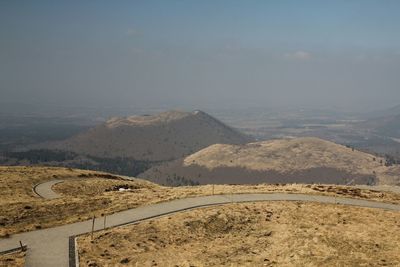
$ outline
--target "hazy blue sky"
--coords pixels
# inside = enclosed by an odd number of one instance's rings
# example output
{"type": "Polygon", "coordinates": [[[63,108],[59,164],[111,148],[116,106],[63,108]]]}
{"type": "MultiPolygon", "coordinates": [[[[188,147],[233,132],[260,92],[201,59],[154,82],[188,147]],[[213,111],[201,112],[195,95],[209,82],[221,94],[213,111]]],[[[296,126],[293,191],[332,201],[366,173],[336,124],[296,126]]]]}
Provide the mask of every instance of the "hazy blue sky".
{"type": "Polygon", "coordinates": [[[270,106],[308,105],[365,108],[373,109],[400,104],[400,0],[319,1],[243,1],[174,1],[170,0],[116,1],[34,1],[2,0],[0,6],[0,100],[70,105],[157,106],[199,108],[205,107],[270,106]]]}

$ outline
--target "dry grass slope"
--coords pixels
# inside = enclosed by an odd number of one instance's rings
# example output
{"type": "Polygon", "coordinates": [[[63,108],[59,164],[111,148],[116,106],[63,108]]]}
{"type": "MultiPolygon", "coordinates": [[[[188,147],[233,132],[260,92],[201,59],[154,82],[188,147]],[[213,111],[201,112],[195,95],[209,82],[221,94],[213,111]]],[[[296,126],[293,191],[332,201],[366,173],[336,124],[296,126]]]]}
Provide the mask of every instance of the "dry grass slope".
{"type": "Polygon", "coordinates": [[[295,202],[261,203],[234,204],[191,211],[148,221],[133,225],[97,232],[92,242],[89,235],[78,238],[80,262],[81,266],[210,266],[400,266],[400,237],[397,233],[400,227],[400,213],[365,208],[295,202]]]}
{"type": "Polygon", "coordinates": [[[298,138],[296,139],[286,139],[252,143],[241,145],[234,145],[218,144],[210,146],[181,160],[154,167],[140,176],[161,183],[167,183],[166,177],[184,177],[202,184],[209,183],[257,183],[268,182],[275,183],[279,182],[328,183],[345,184],[353,181],[356,184],[364,184],[374,182],[381,184],[400,184],[400,166],[388,167],[384,166],[384,159],[318,138],[298,138]]]}
{"type": "Polygon", "coordinates": [[[16,252],[9,254],[4,255],[0,255],[0,267],[21,267],[25,266],[25,258],[26,254],[27,253],[19,251],[21,252],[16,252]]]}
{"type": "Polygon", "coordinates": [[[61,168],[37,167],[0,167],[0,190],[2,194],[0,201],[0,237],[6,238],[10,234],[55,226],[90,219],[93,215],[100,216],[144,205],[181,198],[215,194],[244,193],[261,193],[276,192],[333,195],[395,203],[400,203],[400,194],[389,192],[381,192],[368,189],[357,189],[349,187],[343,187],[323,185],[301,185],[297,184],[275,185],[268,184],[252,185],[238,185],[234,186],[222,185],[211,186],[211,185],[188,187],[164,187],[139,179],[126,180],[119,177],[103,173],[81,170],[61,168]],[[61,194],[61,198],[48,200],[37,196],[32,189],[35,184],[50,180],[56,178],[66,180],[53,186],[53,190],[61,194]],[[121,187],[131,189],[121,192],[117,189],[121,187]]]}
{"type": "Polygon", "coordinates": [[[16,232],[27,231],[88,219],[93,214],[109,213],[130,208],[144,203],[151,202],[154,198],[158,199],[157,191],[159,187],[156,185],[146,181],[138,180],[127,181],[119,177],[98,172],[62,168],[40,167],[0,167],[0,189],[2,193],[2,197],[0,201],[0,236],[5,237],[16,232]],[[75,181],[77,186],[70,194],[65,194],[63,198],[49,200],[41,198],[34,193],[32,189],[36,183],[47,181],[52,179],[65,179],[72,182],[75,181]],[[134,200],[127,202],[123,195],[114,192],[107,192],[106,190],[120,185],[125,185],[134,188],[135,196],[134,200]]]}

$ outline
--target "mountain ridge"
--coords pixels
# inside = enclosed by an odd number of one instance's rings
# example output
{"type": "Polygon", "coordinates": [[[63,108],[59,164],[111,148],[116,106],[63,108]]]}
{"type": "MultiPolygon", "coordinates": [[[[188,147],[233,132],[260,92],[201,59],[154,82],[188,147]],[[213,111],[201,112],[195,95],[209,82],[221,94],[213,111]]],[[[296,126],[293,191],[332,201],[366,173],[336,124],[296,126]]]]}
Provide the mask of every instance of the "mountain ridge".
{"type": "Polygon", "coordinates": [[[88,155],[104,157],[126,157],[138,160],[161,161],[171,160],[183,157],[215,143],[238,144],[246,143],[255,140],[250,137],[243,134],[202,111],[186,112],[174,110],[152,115],[133,116],[123,117],[114,117],[104,123],[72,137],[64,141],[51,144],[45,148],[65,150],[88,155]]]}
{"type": "Polygon", "coordinates": [[[317,138],[305,137],[307,138],[281,139],[238,145],[228,145],[220,144],[212,145],[182,159],[152,168],[138,176],[162,184],[169,184],[174,180],[188,180],[198,184],[217,183],[238,183],[242,184],[251,183],[321,183],[344,184],[350,183],[357,184],[395,184],[400,182],[400,172],[396,176],[396,170],[400,170],[399,166],[385,166],[385,159],[328,141],[317,138]]]}

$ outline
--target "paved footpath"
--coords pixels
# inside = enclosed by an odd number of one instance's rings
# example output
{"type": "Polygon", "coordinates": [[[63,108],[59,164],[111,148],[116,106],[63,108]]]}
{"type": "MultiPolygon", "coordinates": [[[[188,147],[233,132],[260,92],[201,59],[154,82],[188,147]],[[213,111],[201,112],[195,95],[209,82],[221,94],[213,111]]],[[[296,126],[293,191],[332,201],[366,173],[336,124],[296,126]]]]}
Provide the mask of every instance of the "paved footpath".
{"type": "MultiPolygon", "coordinates": [[[[298,194],[272,193],[266,193],[264,194],[247,194],[217,195],[180,199],[136,208],[120,212],[107,216],[107,227],[111,227],[151,218],[157,217],[190,209],[208,206],[219,205],[234,202],[278,201],[299,201],[325,203],[333,204],[334,203],[346,205],[383,209],[387,210],[400,211],[400,205],[389,204],[385,203],[364,200],[345,198],[338,198],[325,196],[298,194]]],[[[0,251],[17,247],[20,240],[28,246],[26,261],[26,266],[32,266],[49,267],[58,266],[60,267],[69,265],[69,237],[76,235],[87,233],[91,231],[91,220],[71,224],[45,229],[39,230],[13,235],[7,239],[0,239],[0,251]]],[[[95,222],[95,230],[99,230],[103,228],[103,220],[100,219],[95,222]]]]}
{"type": "Polygon", "coordinates": [[[60,195],[52,190],[52,186],[56,184],[64,182],[64,180],[51,180],[46,182],[40,183],[34,186],[33,189],[36,194],[43,198],[49,199],[53,199],[61,197],[60,195]]]}

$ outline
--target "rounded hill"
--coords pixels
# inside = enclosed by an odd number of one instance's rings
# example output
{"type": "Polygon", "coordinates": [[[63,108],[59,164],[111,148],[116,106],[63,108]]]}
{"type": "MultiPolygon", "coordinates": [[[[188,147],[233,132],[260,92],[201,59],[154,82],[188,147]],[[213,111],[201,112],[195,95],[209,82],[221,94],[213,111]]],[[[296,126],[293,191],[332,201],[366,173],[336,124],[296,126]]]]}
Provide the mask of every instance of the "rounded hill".
{"type": "Polygon", "coordinates": [[[202,111],[187,112],[177,111],[169,111],[153,115],[134,116],[113,118],[109,120],[105,123],[57,144],[53,144],[52,148],[64,150],[73,151],[77,153],[106,158],[125,157],[139,160],[160,161],[172,160],[186,156],[210,145],[218,143],[231,144],[242,144],[252,141],[253,139],[237,131],[202,111]]]}
{"type": "Polygon", "coordinates": [[[172,184],[176,181],[190,181],[201,184],[216,183],[241,184],[270,183],[317,183],[340,184],[373,184],[380,183],[395,184],[400,181],[400,172],[396,175],[393,169],[398,167],[384,167],[384,159],[373,155],[317,138],[299,138],[295,139],[284,139],[252,143],[241,145],[232,145],[220,144],[212,145],[183,159],[151,168],[140,176],[162,184],[172,184]]]}

